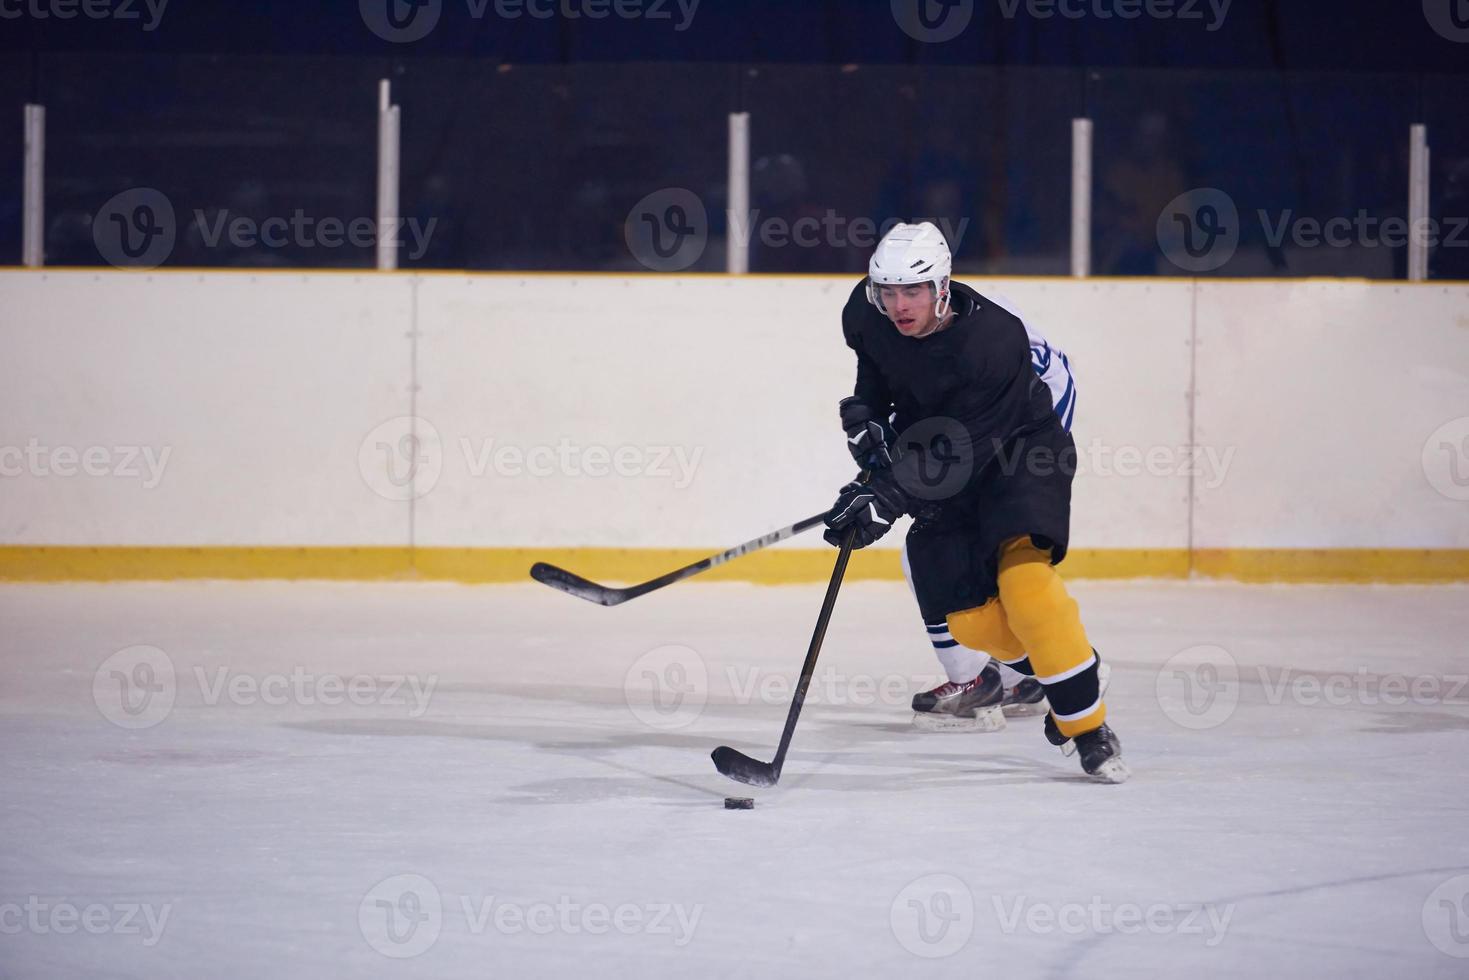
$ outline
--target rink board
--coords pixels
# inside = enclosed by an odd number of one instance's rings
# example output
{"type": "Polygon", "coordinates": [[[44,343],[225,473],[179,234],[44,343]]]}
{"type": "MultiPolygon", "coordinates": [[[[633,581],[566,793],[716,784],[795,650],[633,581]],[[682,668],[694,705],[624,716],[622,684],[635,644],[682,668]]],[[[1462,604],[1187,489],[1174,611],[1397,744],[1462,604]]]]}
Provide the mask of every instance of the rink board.
{"type": "MultiPolygon", "coordinates": [[[[852,355],[843,345],[837,319],[854,279],[829,277],[82,271],[0,272],[4,356],[0,364],[0,577],[11,579],[224,577],[433,578],[487,582],[520,580],[531,560],[553,560],[607,579],[638,580],[821,510],[852,469],[836,430],[834,403],[851,389],[852,355]]],[[[1070,356],[1079,384],[1071,575],[1106,577],[1207,575],[1283,581],[1443,581],[1469,578],[1469,299],[1469,287],[1332,281],[976,279],[978,289],[1005,295],[1070,356]]],[[[832,557],[811,535],[721,569],[720,576],[763,582],[822,580],[832,557]]],[[[853,565],[856,577],[896,578],[896,533],[853,565]]]]}

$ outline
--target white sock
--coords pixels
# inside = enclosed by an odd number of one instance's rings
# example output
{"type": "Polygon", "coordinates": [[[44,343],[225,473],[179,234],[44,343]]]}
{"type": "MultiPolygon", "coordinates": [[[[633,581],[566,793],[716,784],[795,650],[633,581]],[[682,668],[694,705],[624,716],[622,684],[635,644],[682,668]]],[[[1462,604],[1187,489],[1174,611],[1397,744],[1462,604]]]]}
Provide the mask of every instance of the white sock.
{"type": "Polygon", "coordinates": [[[1001,675],[1003,686],[1006,690],[1012,688],[1027,676],[1001,662],[997,662],[998,667],[1001,675]]]}
{"type": "MultiPolygon", "coordinates": [[[[926,633],[949,680],[955,683],[965,683],[977,677],[991,659],[988,654],[959,645],[949,634],[946,623],[925,624],[926,633]]],[[[907,584],[916,597],[908,554],[906,538],[901,553],[901,564],[907,584]]]]}
{"type": "Polygon", "coordinates": [[[976,678],[992,658],[987,653],[962,646],[951,637],[946,624],[925,624],[926,634],[949,680],[955,683],[965,683],[976,678]]]}

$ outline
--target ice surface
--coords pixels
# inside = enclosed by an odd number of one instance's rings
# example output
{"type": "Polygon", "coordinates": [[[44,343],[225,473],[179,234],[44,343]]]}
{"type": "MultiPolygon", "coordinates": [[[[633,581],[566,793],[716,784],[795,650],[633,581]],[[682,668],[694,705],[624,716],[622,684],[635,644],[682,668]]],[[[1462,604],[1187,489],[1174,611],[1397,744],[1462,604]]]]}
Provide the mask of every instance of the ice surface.
{"type": "Polygon", "coordinates": [[[940,679],[902,585],[855,583],[841,595],[817,679],[779,788],[753,793],[716,775],[708,753],[721,742],[770,759],[820,599],[820,588],[687,584],[608,610],[535,586],[190,583],[3,587],[0,600],[0,977],[402,977],[901,976],[932,969],[978,977],[1462,977],[1469,973],[1469,665],[1469,589],[1256,587],[1222,584],[1074,584],[1093,641],[1115,669],[1108,703],[1135,777],[1122,787],[1094,784],[1042,739],[1040,718],[1015,719],[997,734],[921,734],[911,728],[907,698],[940,679]],[[755,795],[754,811],[724,811],[724,795],[755,795]]]}

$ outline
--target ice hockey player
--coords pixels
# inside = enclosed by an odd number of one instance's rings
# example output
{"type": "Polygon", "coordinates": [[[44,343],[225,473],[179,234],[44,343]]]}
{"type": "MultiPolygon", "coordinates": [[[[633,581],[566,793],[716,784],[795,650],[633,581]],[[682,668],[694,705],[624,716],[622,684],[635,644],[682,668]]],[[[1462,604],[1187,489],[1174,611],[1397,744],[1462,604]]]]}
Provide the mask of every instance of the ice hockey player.
{"type": "MultiPolygon", "coordinates": [[[[1002,661],[963,646],[951,636],[946,622],[924,622],[925,633],[948,678],[944,685],[913,695],[914,727],[929,731],[995,731],[1004,728],[1004,717],[1042,714],[1048,709],[1042,685],[1032,676],[1025,675],[1002,661]],[[1004,693],[998,705],[985,703],[998,677],[1004,693]]],[[[985,297],[1019,318],[1026,329],[1032,368],[1049,391],[1058,420],[1069,433],[1075,414],[1078,394],[1068,355],[1041,336],[1010,302],[995,293],[985,297]]],[[[853,456],[864,470],[878,462],[872,459],[864,434],[872,419],[870,409],[856,396],[841,400],[841,417],[853,456]]],[[[905,540],[901,555],[902,570],[911,591],[914,584],[905,540]]],[[[1107,665],[1101,664],[1104,691],[1107,665]]]]}
{"type": "MultiPolygon", "coordinates": [[[[899,224],[882,240],[843,312],[843,335],[858,358],[854,395],[842,407],[853,455],[869,464],[869,479],[844,485],[826,519],[828,543],[839,546],[850,532],[857,548],[875,543],[906,513],[915,517],[905,545],[911,580],[925,624],[943,624],[958,644],[996,657],[1039,682],[1050,705],[1045,724],[1047,739],[1060,746],[1073,739],[1084,771],[1106,782],[1121,782],[1128,774],[1101,695],[1098,658],[1089,641],[1076,606],[1055,568],[1067,554],[1075,446],[1048,388],[1033,367],[1030,337],[1020,317],[965,285],[951,282],[952,258],[947,244],[936,226],[899,224]]],[[[965,696],[975,710],[1001,704],[1004,688],[996,671],[981,671],[965,696]]]]}

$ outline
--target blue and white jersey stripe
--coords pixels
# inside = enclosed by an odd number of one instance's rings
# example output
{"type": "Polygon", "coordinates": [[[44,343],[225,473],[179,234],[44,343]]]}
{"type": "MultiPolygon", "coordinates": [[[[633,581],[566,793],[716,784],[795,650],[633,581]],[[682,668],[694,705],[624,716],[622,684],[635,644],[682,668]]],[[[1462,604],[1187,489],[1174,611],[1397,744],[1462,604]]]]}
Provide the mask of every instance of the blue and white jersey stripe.
{"type": "Polygon", "coordinates": [[[1076,405],[1076,388],[1071,366],[1067,355],[1042,337],[1011,302],[1003,297],[984,293],[985,298],[1006,310],[1021,320],[1025,327],[1029,340],[1032,366],[1038,376],[1050,389],[1053,406],[1064,428],[1069,432],[1074,418],[1076,405]]]}

